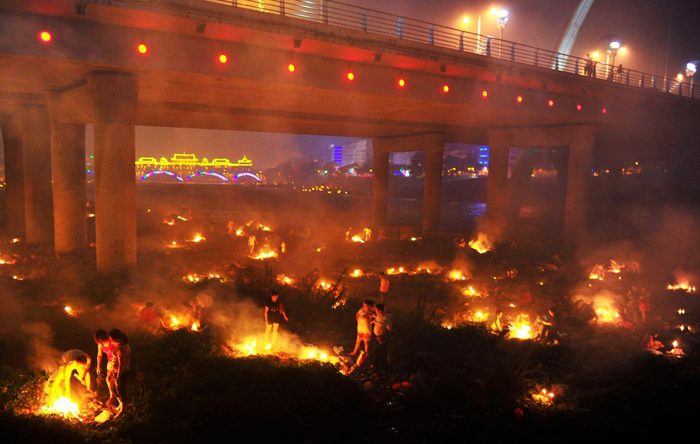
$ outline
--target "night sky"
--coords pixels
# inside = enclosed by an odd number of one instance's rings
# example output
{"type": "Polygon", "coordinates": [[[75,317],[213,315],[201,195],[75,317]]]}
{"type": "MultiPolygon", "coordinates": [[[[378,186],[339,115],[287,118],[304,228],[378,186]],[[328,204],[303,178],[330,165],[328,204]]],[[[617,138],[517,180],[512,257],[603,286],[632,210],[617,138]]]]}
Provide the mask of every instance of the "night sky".
{"type": "MultiPolygon", "coordinates": [[[[700,0],[596,0],[582,26],[572,53],[581,57],[594,50],[601,37],[608,34],[618,34],[629,51],[627,55],[619,55],[615,64],[623,63],[624,67],[664,75],[668,47],[668,76],[674,76],[680,72],[688,61],[700,58],[700,0]]],[[[505,30],[504,39],[552,50],[579,0],[510,0],[498,3],[480,1],[444,0],[346,0],[345,3],[405,16],[476,32],[476,17],[482,16],[482,34],[499,36],[495,21],[489,14],[490,7],[507,8],[510,12],[510,20],[505,30]],[[466,26],[461,23],[465,14],[471,18],[472,23],[466,26]]],[[[280,150],[302,151],[312,158],[322,158],[331,142],[341,145],[355,139],[335,137],[321,137],[200,130],[138,127],[137,132],[137,156],[169,156],[175,152],[193,152],[202,157],[229,157],[232,161],[246,155],[253,160],[256,168],[265,168],[278,164],[280,150]]],[[[93,149],[88,141],[88,152],[93,149]]]]}

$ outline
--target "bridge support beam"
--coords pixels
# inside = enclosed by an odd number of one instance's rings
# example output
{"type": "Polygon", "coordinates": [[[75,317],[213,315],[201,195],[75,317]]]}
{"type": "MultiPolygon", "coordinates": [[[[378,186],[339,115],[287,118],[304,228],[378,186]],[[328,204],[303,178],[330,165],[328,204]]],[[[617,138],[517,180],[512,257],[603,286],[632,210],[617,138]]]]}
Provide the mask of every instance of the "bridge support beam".
{"type": "Polygon", "coordinates": [[[440,212],[443,164],[444,138],[443,134],[435,133],[426,138],[426,159],[423,210],[423,233],[439,230],[440,226],[440,212]]]}
{"type": "Polygon", "coordinates": [[[506,222],[508,205],[508,185],[509,141],[505,134],[500,131],[489,131],[488,135],[489,153],[489,162],[487,186],[487,200],[486,215],[487,225],[486,229],[493,235],[498,236],[502,233],[506,226],[506,222]]]}
{"type": "MultiPolygon", "coordinates": [[[[595,126],[573,126],[537,128],[497,129],[489,130],[489,175],[487,189],[487,231],[497,237],[505,235],[508,227],[508,211],[509,207],[508,176],[509,152],[510,147],[527,148],[561,148],[568,147],[568,160],[558,173],[558,177],[566,177],[566,198],[564,214],[564,231],[563,242],[565,247],[572,248],[581,245],[586,235],[586,221],[588,210],[589,181],[593,147],[595,140],[595,126]]],[[[510,223],[518,221],[514,213],[510,223]]],[[[522,175],[525,181],[527,168],[522,175]]]]}
{"type": "Polygon", "coordinates": [[[570,129],[568,171],[564,224],[564,247],[572,248],[582,243],[586,235],[590,174],[592,159],[592,153],[596,135],[591,127],[578,127],[570,129]]]}
{"type": "Polygon", "coordinates": [[[2,132],[4,151],[6,211],[7,231],[10,236],[15,237],[25,237],[25,217],[23,156],[21,130],[18,116],[0,122],[0,131],[2,132]]]}
{"type": "Polygon", "coordinates": [[[109,72],[96,72],[88,75],[87,82],[94,115],[95,183],[95,202],[97,273],[103,275],[124,271],[135,266],[137,258],[136,216],[135,151],[135,119],[138,91],[138,77],[128,74],[109,72]]]}
{"type": "Polygon", "coordinates": [[[389,167],[389,158],[390,152],[386,151],[382,151],[383,145],[382,139],[373,139],[373,176],[372,189],[373,221],[375,225],[387,225],[387,219],[388,191],[389,167]]]}
{"type": "Polygon", "coordinates": [[[53,210],[51,160],[51,146],[49,117],[47,107],[39,104],[22,105],[18,113],[21,129],[22,139],[25,209],[25,220],[26,242],[32,244],[53,242],[53,210]]]}
{"type": "Polygon", "coordinates": [[[85,124],[61,123],[61,106],[59,96],[52,94],[49,98],[49,110],[51,125],[52,168],[53,176],[53,188],[55,251],[57,256],[72,253],[84,253],[87,243],[86,198],[85,145],[85,124]]]}

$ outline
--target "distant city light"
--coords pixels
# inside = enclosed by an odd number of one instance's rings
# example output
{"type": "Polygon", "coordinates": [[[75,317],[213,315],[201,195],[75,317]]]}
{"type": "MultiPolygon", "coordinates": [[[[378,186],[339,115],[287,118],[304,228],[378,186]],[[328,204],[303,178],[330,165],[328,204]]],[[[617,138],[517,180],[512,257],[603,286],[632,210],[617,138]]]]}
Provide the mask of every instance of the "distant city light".
{"type": "Polygon", "coordinates": [[[228,62],[228,58],[227,55],[223,54],[220,54],[218,59],[221,64],[226,64],[228,62]]]}
{"type": "Polygon", "coordinates": [[[524,102],[523,101],[523,97],[522,96],[518,96],[517,98],[517,102],[520,103],[524,102]]]}
{"type": "Polygon", "coordinates": [[[137,49],[140,54],[146,54],[148,51],[148,46],[142,43],[138,45],[137,49]]]}
{"type": "Polygon", "coordinates": [[[443,87],[443,91],[444,93],[448,93],[450,89],[448,85],[444,85],[443,87]]]}
{"type": "Polygon", "coordinates": [[[610,48],[613,49],[618,49],[621,47],[621,43],[618,41],[615,40],[610,42],[610,48]]]}
{"type": "Polygon", "coordinates": [[[347,78],[349,81],[353,81],[355,77],[354,73],[352,72],[348,72],[347,77],[347,78]]]}
{"type": "Polygon", "coordinates": [[[509,13],[508,10],[504,9],[502,9],[498,11],[498,17],[502,19],[508,17],[509,13]]]}
{"type": "Polygon", "coordinates": [[[576,107],[577,110],[580,111],[582,110],[582,106],[581,104],[577,104],[576,107]]]}
{"type": "Polygon", "coordinates": [[[548,102],[549,107],[553,107],[554,105],[554,101],[550,99],[548,102]]]}
{"type": "Polygon", "coordinates": [[[52,40],[52,36],[50,32],[46,31],[42,31],[39,35],[39,37],[42,42],[47,43],[51,41],[52,40]]]}
{"type": "Polygon", "coordinates": [[[482,90],[482,97],[486,98],[488,97],[488,93],[485,89],[483,92],[482,90]]]}
{"type": "Polygon", "coordinates": [[[404,87],[406,82],[405,81],[402,77],[400,80],[399,78],[398,85],[400,87],[404,87]]]}
{"type": "Polygon", "coordinates": [[[691,62],[688,62],[686,66],[686,70],[693,74],[690,74],[691,76],[696,72],[697,68],[695,63],[691,62]]]}
{"type": "Polygon", "coordinates": [[[290,73],[296,72],[295,71],[296,68],[295,65],[290,63],[287,68],[290,73]]]}

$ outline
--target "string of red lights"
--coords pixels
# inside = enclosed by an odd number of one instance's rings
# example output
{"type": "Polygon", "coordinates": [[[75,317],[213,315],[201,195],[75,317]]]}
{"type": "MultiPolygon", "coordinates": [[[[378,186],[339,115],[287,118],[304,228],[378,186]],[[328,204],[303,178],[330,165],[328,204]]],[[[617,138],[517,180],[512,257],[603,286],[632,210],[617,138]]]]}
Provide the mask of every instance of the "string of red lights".
{"type": "MultiPolygon", "coordinates": [[[[39,39],[42,43],[47,44],[51,42],[53,38],[52,34],[46,30],[42,30],[39,34],[39,39]]],[[[149,47],[144,43],[138,44],[136,49],[139,54],[144,56],[149,53],[149,47]]],[[[218,62],[223,65],[228,63],[228,57],[226,54],[222,53],[218,55],[218,62]]],[[[297,68],[295,64],[289,63],[287,66],[288,73],[292,74],[296,72],[297,68]]],[[[400,88],[404,88],[407,84],[406,80],[403,77],[398,79],[397,86],[400,88]]],[[[352,83],[355,79],[355,72],[349,71],[346,76],[348,81],[352,83]]],[[[450,90],[449,85],[445,84],[442,88],[443,93],[447,94],[450,90]]],[[[524,101],[523,96],[519,95],[516,99],[516,103],[520,104],[524,101]]],[[[488,90],[483,90],[482,95],[483,99],[487,99],[489,95],[488,90]]],[[[553,108],[555,104],[554,100],[548,100],[548,107],[553,108]]],[[[582,111],[583,108],[581,104],[576,104],[576,111],[582,111]]],[[[602,108],[601,112],[607,115],[607,108],[602,108]]]]}

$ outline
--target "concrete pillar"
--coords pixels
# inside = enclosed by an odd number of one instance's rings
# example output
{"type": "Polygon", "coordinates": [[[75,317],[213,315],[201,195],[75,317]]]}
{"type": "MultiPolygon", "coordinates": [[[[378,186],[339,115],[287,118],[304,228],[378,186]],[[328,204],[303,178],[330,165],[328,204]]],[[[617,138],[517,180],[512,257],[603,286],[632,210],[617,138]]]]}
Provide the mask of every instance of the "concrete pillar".
{"type": "Polygon", "coordinates": [[[387,225],[388,190],[389,170],[389,157],[390,153],[387,151],[383,151],[383,141],[379,139],[373,139],[373,179],[372,186],[373,198],[372,202],[373,208],[373,221],[375,225],[387,225]]]}
{"type": "Polygon", "coordinates": [[[97,270],[102,275],[122,271],[135,266],[137,257],[136,231],[135,136],[135,121],[138,93],[138,78],[132,75],[112,72],[96,72],[88,75],[87,82],[92,104],[94,117],[95,178],[95,207],[97,270]]]}
{"type": "Polygon", "coordinates": [[[87,244],[86,198],[85,143],[85,124],[69,124],[60,122],[61,113],[59,99],[52,95],[49,99],[49,106],[51,130],[54,217],[55,251],[58,256],[69,253],[83,253],[87,244]]]}
{"type": "Polygon", "coordinates": [[[574,247],[581,244],[585,238],[586,233],[590,172],[592,160],[592,153],[595,140],[595,134],[593,129],[589,127],[570,128],[571,133],[570,137],[568,167],[568,173],[564,223],[564,245],[569,248],[574,247]]]}
{"type": "Polygon", "coordinates": [[[53,213],[50,128],[48,111],[46,105],[30,104],[21,106],[19,113],[19,118],[22,136],[25,208],[26,243],[32,243],[53,242],[53,213]]]}
{"type": "Polygon", "coordinates": [[[518,221],[521,209],[530,191],[532,180],[532,174],[535,163],[541,155],[532,149],[524,149],[520,157],[513,167],[509,181],[510,185],[508,188],[508,204],[506,212],[506,222],[508,226],[514,226],[518,221]]]}
{"type": "Polygon", "coordinates": [[[490,131],[488,135],[489,151],[489,172],[487,184],[487,201],[486,216],[490,231],[499,232],[506,228],[506,217],[508,202],[508,177],[509,145],[505,136],[496,131],[490,131]]]}
{"type": "Polygon", "coordinates": [[[25,237],[25,218],[23,154],[20,123],[19,119],[17,116],[0,122],[0,130],[2,133],[4,149],[5,183],[6,217],[8,234],[13,237],[25,237]]]}
{"type": "Polygon", "coordinates": [[[444,139],[442,134],[433,134],[428,142],[430,146],[426,146],[426,159],[423,209],[423,232],[439,230],[440,226],[441,193],[443,164],[444,139]]]}

